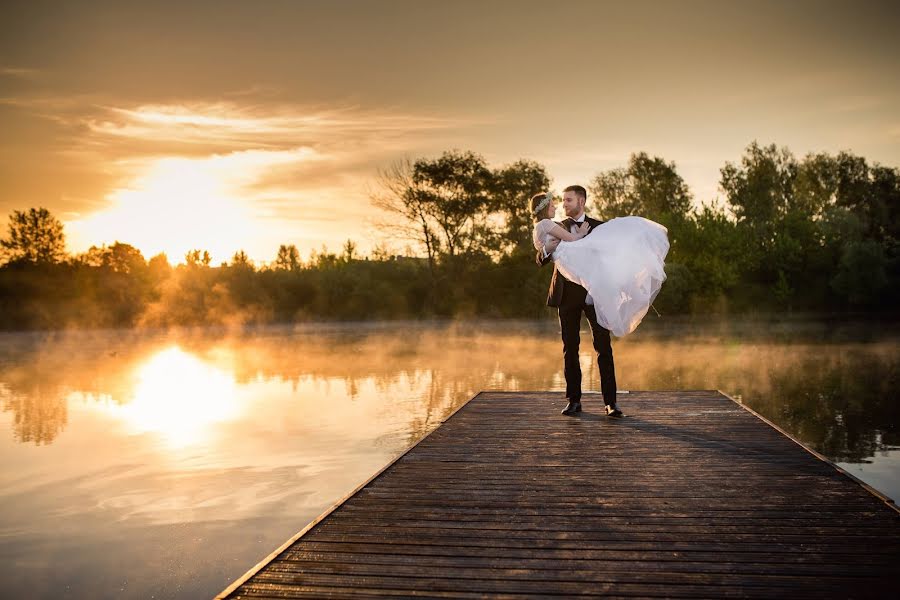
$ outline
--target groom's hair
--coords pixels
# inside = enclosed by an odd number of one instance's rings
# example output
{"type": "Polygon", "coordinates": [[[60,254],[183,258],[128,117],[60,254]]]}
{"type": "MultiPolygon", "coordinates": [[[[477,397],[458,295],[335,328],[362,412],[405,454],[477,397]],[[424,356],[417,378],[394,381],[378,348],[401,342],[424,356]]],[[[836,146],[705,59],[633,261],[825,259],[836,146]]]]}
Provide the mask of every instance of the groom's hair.
{"type": "Polygon", "coordinates": [[[583,199],[586,200],[587,192],[585,188],[579,185],[570,185],[564,189],[564,192],[574,192],[578,195],[583,199]]]}

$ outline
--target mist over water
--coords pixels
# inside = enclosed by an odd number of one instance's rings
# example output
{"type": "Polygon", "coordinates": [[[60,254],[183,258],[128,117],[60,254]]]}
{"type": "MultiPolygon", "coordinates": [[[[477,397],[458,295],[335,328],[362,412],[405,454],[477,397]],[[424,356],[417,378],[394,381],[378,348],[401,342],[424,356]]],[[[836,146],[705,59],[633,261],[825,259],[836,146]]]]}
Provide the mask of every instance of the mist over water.
{"type": "MultiPolygon", "coordinates": [[[[480,390],[564,390],[558,323],[549,320],[309,325],[246,330],[102,331],[59,334],[0,334],[0,574],[11,597],[81,597],[188,598],[212,596],[442,421],[446,416],[480,390]]],[[[649,316],[637,332],[613,343],[619,390],[722,389],[890,496],[900,497],[900,412],[895,391],[900,383],[900,330],[895,323],[851,323],[818,319],[736,320],[708,323],[649,316]]],[[[587,328],[581,334],[585,390],[600,390],[587,328]]],[[[601,411],[600,394],[585,396],[585,411],[601,411]]],[[[628,412],[628,394],[620,394],[619,403],[628,412]]],[[[559,416],[548,405],[548,419],[559,416]]]]}

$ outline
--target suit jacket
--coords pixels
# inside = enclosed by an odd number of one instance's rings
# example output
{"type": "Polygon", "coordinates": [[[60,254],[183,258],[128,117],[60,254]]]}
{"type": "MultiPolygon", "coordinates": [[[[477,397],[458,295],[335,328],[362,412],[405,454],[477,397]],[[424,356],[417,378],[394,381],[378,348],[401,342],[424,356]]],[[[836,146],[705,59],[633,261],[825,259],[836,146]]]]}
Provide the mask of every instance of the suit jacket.
{"type": "MultiPolygon", "coordinates": [[[[552,307],[579,307],[583,305],[587,296],[587,290],[582,286],[570,281],[561,274],[554,263],[554,269],[548,293],[546,304],[552,307]]],[[[544,257],[539,249],[536,255],[536,261],[539,266],[543,266],[552,260],[551,256],[544,257]]],[[[584,220],[589,223],[588,236],[593,229],[604,222],[587,216],[584,220]]],[[[562,223],[557,223],[564,227],[562,223]]]]}

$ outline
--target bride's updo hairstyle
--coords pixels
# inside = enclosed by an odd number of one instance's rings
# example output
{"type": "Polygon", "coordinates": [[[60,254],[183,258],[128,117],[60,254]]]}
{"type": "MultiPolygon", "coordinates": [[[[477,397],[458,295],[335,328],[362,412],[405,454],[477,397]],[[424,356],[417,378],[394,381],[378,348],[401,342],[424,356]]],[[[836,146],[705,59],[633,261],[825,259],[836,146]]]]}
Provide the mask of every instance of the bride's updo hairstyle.
{"type": "Polygon", "coordinates": [[[544,219],[548,219],[552,217],[549,213],[549,207],[551,195],[552,194],[543,192],[533,195],[530,201],[531,213],[534,219],[534,222],[538,222],[544,219]]]}

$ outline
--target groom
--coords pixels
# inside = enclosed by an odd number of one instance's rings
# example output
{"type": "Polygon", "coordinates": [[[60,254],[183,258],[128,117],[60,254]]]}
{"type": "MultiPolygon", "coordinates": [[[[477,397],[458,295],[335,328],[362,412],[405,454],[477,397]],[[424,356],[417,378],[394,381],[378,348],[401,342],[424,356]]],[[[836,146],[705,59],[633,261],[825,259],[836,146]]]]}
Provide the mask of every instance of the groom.
{"type": "MultiPolygon", "coordinates": [[[[565,415],[572,415],[581,412],[581,392],[582,374],[579,361],[580,327],[582,312],[587,316],[592,333],[594,350],[596,351],[601,381],[601,389],[608,417],[620,418],[624,416],[616,403],[616,382],[610,332],[598,323],[592,299],[585,288],[565,278],[554,266],[547,302],[548,306],[557,307],[562,334],[567,405],[561,412],[565,415]]],[[[573,233],[584,220],[589,224],[588,234],[603,222],[586,216],[584,210],[587,192],[583,186],[573,185],[564,189],[563,208],[567,218],[559,224],[573,233]]],[[[537,252],[536,261],[541,267],[552,259],[552,253],[560,242],[554,239],[537,252]]]]}

